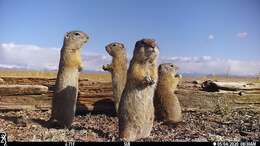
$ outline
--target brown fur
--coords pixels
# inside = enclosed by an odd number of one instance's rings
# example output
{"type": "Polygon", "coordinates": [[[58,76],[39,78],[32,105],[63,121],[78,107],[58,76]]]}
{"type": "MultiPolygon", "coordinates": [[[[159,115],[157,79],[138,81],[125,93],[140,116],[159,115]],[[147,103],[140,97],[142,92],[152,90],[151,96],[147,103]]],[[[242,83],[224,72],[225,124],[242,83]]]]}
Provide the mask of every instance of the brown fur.
{"type": "Polygon", "coordinates": [[[152,129],[154,118],[154,113],[153,98],[156,84],[157,80],[157,58],[159,54],[159,50],[156,44],[156,41],[152,39],[142,39],[136,43],[132,60],[131,60],[129,68],[127,74],[127,80],[126,85],[122,94],[122,95],[119,107],[119,115],[118,113],[119,121],[119,136],[123,139],[129,141],[134,141],[141,138],[148,137],[152,129]]]}
{"type": "Polygon", "coordinates": [[[84,32],[78,31],[72,31],[65,34],[63,46],[61,50],[60,56],[60,60],[58,73],[55,86],[55,91],[54,96],[52,102],[52,111],[51,120],[57,120],[58,123],[62,126],[69,128],[71,125],[74,117],[78,92],[78,85],[79,73],[83,68],[83,66],[80,55],[80,50],[85,43],[87,42],[88,38],[88,37],[84,32]]]}
{"type": "Polygon", "coordinates": [[[155,104],[155,111],[156,119],[165,121],[165,122],[174,124],[180,122],[182,119],[181,107],[179,101],[177,97],[174,93],[175,89],[176,89],[181,77],[179,76],[181,75],[176,75],[176,71],[177,67],[173,64],[170,63],[160,64],[158,71],[159,76],[157,85],[155,93],[154,106],[155,104]]]}
{"type": "Polygon", "coordinates": [[[108,54],[112,56],[112,63],[105,66],[103,66],[103,69],[107,71],[111,72],[112,76],[112,83],[113,91],[114,103],[116,111],[118,114],[118,109],[122,93],[125,86],[127,73],[127,56],[125,48],[123,44],[115,42],[116,43],[110,43],[110,44],[106,46],[106,50],[108,53],[108,54]]]}

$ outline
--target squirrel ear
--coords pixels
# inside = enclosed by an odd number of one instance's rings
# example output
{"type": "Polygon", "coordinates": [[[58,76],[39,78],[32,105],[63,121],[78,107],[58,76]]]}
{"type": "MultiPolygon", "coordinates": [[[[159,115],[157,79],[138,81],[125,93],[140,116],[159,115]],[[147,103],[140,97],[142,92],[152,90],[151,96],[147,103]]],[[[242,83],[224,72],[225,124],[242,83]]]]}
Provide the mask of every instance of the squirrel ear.
{"type": "Polygon", "coordinates": [[[125,48],[124,44],[121,44],[122,48],[125,48]]]}
{"type": "Polygon", "coordinates": [[[65,38],[69,38],[69,32],[66,32],[65,34],[65,38]]]}
{"type": "Polygon", "coordinates": [[[161,73],[162,67],[160,64],[157,69],[158,69],[158,73],[161,73]]]}

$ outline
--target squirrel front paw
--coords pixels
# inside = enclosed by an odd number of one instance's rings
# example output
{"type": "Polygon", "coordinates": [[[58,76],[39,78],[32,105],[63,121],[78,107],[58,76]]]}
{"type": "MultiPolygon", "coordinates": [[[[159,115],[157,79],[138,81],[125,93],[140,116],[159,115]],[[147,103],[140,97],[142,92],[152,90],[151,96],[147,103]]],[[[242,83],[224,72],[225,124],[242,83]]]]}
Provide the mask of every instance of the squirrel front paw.
{"type": "Polygon", "coordinates": [[[155,82],[151,77],[147,76],[146,75],[143,82],[145,84],[143,85],[150,86],[152,85],[155,84],[155,82]]]}
{"type": "Polygon", "coordinates": [[[108,67],[107,69],[107,65],[103,65],[102,68],[104,71],[107,71],[108,67]]]}
{"type": "Polygon", "coordinates": [[[111,64],[106,64],[108,65],[103,65],[102,68],[104,71],[112,71],[112,67],[111,64]]]}
{"type": "Polygon", "coordinates": [[[182,79],[182,75],[180,74],[176,74],[175,77],[181,79],[182,79]]]}
{"type": "Polygon", "coordinates": [[[83,65],[79,65],[78,69],[79,71],[79,72],[83,70],[83,65]]]}

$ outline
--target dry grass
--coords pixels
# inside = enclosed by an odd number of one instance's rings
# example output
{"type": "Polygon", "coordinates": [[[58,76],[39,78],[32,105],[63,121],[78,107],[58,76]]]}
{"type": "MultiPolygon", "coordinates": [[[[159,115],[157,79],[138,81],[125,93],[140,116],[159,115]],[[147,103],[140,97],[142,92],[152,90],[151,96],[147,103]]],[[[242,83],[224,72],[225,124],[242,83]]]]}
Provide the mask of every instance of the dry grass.
{"type": "MultiPolygon", "coordinates": [[[[56,78],[57,74],[56,75],[56,71],[34,71],[28,70],[24,71],[20,70],[15,71],[13,70],[0,70],[0,77],[27,77],[46,78],[56,78]]],[[[228,81],[236,81],[234,82],[244,81],[256,83],[260,83],[260,80],[256,77],[246,77],[222,76],[204,76],[200,77],[184,77],[184,80],[200,80],[202,81],[209,80],[228,81]]],[[[97,81],[111,81],[111,75],[108,73],[81,73],[80,76],[81,79],[87,79],[97,81]]]]}
{"type": "MultiPolygon", "coordinates": [[[[56,78],[57,74],[57,72],[53,71],[34,71],[28,70],[24,71],[20,70],[16,71],[12,70],[0,70],[0,77],[16,77],[33,78],[56,78]]],[[[81,79],[86,79],[98,81],[111,81],[111,75],[108,73],[100,73],[96,74],[92,73],[81,73],[80,76],[81,79]]]]}
{"type": "Polygon", "coordinates": [[[17,70],[0,70],[0,77],[30,77],[45,78],[52,78],[56,77],[56,72],[46,71],[33,71],[25,70],[27,71],[17,70]]]}
{"type": "Polygon", "coordinates": [[[186,77],[183,79],[190,80],[198,80],[202,81],[209,80],[224,81],[229,82],[245,82],[260,83],[260,80],[256,77],[236,76],[204,76],[200,77],[186,77]]]}
{"type": "Polygon", "coordinates": [[[82,74],[80,74],[80,78],[83,79],[88,79],[96,81],[111,81],[111,75],[107,73],[102,74],[98,74],[90,73],[92,74],[86,73],[82,74]]]}

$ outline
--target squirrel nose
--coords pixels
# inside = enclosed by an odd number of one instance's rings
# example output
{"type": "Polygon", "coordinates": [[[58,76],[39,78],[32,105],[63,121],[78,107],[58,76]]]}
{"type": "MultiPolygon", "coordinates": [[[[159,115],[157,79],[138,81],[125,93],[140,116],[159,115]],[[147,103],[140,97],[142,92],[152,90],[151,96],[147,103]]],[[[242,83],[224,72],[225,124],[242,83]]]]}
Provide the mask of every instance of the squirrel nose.
{"type": "Polygon", "coordinates": [[[143,42],[151,47],[153,47],[153,48],[157,46],[157,43],[155,39],[143,39],[143,42]]]}
{"type": "Polygon", "coordinates": [[[156,52],[156,49],[158,48],[154,47],[152,48],[152,52],[156,52]]]}
{"type": "Polygon", "coordinates": [[[107,46],[106,45],[105,49],[108,53],[109,52],[110,48],[107,46]]]}

